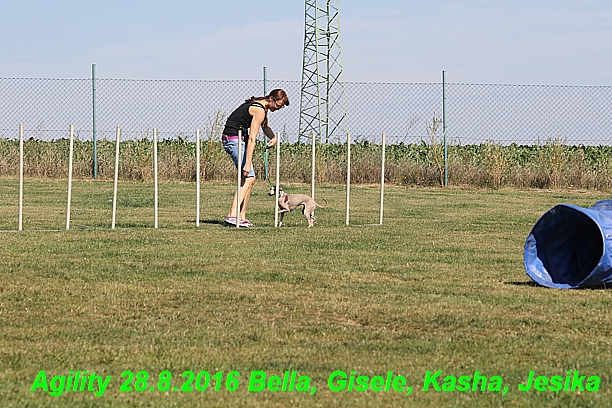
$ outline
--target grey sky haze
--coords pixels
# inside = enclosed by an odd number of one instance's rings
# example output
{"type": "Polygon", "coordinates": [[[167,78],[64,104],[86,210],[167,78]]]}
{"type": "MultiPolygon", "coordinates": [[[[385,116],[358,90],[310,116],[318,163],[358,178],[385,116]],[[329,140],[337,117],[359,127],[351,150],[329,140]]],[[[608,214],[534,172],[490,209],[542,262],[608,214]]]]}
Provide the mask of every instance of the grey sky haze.
{"type": "MultiPolygon", "coordinates": [[[[270,78],[292,80],[301,79],[302,52],[304,32],[304,1],[289,0],[213,2],[209,1],[184,1],[172,2],[135,0],[98,2],[69,0],[61,1],[3,0],[0,18],[0,77],[35,77],[86,78],[90,76],[92,62],[96,63],[99,78],[167,79],[261,79],[262,66],[267,66],[270,78]]],[[[504,0],[414,1],[384,0],[375,1],[340,0],[343,55],[346,81],[383,82],[439,82],[444,68],[449,82],[576,85],[612,85],[612,0],[508,1],[504,0]]]]}

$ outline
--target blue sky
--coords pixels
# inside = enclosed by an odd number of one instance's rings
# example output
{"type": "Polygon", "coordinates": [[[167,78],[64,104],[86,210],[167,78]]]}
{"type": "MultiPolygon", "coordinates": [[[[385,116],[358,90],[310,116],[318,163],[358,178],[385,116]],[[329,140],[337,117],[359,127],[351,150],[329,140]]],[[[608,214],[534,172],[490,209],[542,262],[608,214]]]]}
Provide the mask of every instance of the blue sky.
{"type": "MultiPolygon", "coordinates": [[[[0,77],[33,77],[88,78],[91,73],[91,64],[96,63],[99,78],[168,79],[261,79],[263,65],[267,66],[270,78],[292,80],[301,79],[304,14],[304,2],[295,0],[241,1],[175,1],[171,2],[132,0],[82,1],[68,0],[60,1],[0,0],[2,11],[0,18],[0,77]]],[[[340,0],[342,40],[345,80],[371,82],[439,82],[442,70],[446,70],[448,82],[580,85],[612,85],[612,0],[531,0],[460,0],[456,1],[340,0]]]]}

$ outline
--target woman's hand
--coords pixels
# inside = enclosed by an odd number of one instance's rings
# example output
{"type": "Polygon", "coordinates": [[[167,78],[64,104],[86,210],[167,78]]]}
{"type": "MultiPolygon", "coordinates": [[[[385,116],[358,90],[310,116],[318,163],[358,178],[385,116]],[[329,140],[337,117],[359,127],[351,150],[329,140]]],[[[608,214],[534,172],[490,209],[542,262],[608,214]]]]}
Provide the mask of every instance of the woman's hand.
{"type": "Polygon", "coordinates": [[[244,165],[242,171],[243,178],[246,178],[250,172],[252,165],[252,163],[247,161],[244,165]]]}
{"type": "Polygon", "coordinates": [[[277,137],[272,137],[268,142],[267,146],[264,148],[269,149],[273,147],[277,144],[278,140],[277,137]]]}

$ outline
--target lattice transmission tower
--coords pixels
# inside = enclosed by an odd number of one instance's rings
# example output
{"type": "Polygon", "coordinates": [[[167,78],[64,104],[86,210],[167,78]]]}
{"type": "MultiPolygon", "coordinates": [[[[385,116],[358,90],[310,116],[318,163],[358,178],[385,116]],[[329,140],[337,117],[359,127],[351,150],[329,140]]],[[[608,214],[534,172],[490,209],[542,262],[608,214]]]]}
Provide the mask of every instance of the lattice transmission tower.
{"type": "Polygon", "coordinates": [[[323,143],[332,140],[344,140],[349,131],[346,95],[346,88],[343,77],[342,51],[340,37],[340,17],[338,0],[305,0],[305,27],[300,108],[300,118],[298,143],[302,137],[310,138],[312,133],[318,136],[323,143]]]}

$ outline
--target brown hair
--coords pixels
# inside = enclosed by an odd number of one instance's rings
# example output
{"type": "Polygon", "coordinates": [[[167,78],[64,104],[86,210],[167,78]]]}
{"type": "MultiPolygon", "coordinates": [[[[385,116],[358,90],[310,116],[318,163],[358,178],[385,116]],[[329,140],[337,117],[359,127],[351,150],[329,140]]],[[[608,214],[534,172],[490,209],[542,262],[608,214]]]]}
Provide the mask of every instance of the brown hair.
{"type": "Polygon", "coordinates": [[[282,102],[284,106],[289,106],[289,100],[287,95],[285,91],[281,89],[273,89],[267,96],[259,97],[252,96],[250,99],[245,100],[245,102],[249,102],[259,100],[265,100],[269,102],[282,102]]]}

